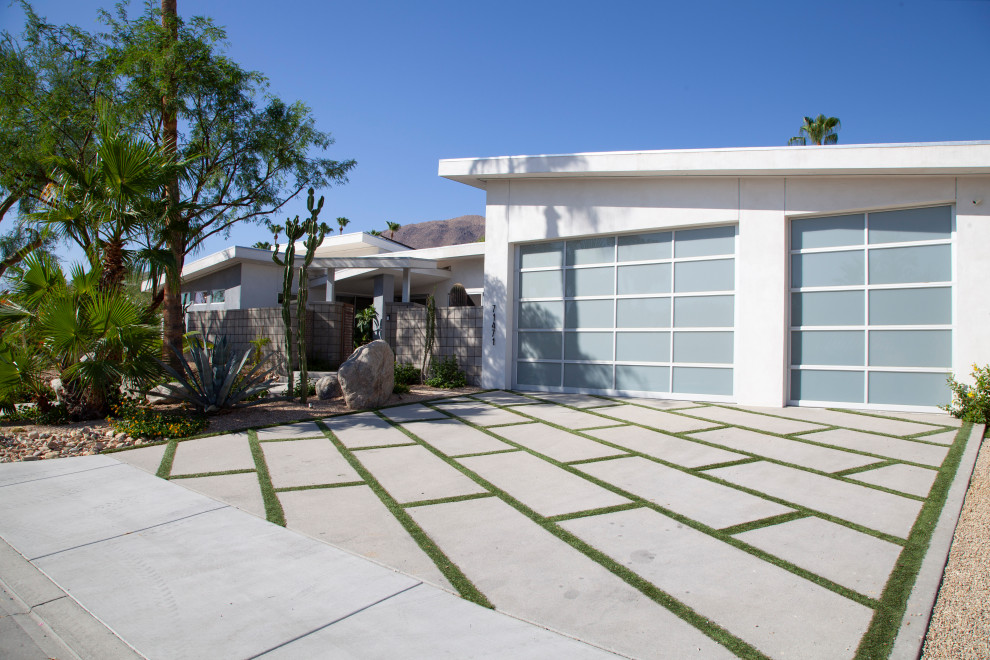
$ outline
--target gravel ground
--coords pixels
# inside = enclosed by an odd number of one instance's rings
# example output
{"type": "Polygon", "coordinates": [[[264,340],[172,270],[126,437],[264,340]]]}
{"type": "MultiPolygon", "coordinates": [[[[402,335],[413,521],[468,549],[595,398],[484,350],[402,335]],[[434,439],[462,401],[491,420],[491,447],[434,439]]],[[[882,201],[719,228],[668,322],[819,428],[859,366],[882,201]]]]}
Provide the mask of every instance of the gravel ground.
{"type": "Polygon", "coordinates": [[[927,634],[922,660],[985,660],[990,658],[990,442],[984,442],[979,454],[954,537],[942,582],[927,634]]]}

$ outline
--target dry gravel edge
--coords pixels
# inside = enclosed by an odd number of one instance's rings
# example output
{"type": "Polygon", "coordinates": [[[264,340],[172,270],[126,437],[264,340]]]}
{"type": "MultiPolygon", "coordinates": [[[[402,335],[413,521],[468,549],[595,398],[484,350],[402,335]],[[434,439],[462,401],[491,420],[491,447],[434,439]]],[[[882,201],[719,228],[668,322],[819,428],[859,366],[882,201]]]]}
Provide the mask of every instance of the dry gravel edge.
{"type": "Polygon", "coordinates": [[[943,578],[929,626],[923,650],[922,660],[985,660],[990,658],[990,442],[983,442],[955,532],[943,578]]]}

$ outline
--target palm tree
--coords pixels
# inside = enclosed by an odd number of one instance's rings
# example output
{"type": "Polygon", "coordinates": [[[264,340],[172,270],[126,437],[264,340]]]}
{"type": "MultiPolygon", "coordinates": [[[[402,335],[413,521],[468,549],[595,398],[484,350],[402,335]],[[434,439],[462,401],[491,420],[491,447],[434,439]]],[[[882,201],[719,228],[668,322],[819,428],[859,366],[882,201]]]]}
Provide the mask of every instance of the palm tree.
{"type": "Polygon", "coordinates": [[[837,131],[841,129],[841,124],[839,119],[835,117],[826,117],[821,113],[816,118],[804,117],[804,124],[799,130],[799,135],[791,138],[787,145],[806,145],[809,138],[814,145],[829,145],[836,144],[838,140],[837,131]]]}
{"type": "Polygon", "coordinates": [[[339,227],[340,234],[343,234],[344,228],[348,225],[350,221],[345,217],[338,217],[336,220],[339,227]]]}
{"type": "Polygon", "coordinates": [[[370,230],[367,232],[369,235],[376,236],[382,236],[383,232],[380,230],[370,230]]]}
{"type": "Polygon", "coordinates": [[[394,236],[394,232],[401,228],[401,226],[398,222],[386,221],[389,233],[389,237],[391,240],[394,236]]]}

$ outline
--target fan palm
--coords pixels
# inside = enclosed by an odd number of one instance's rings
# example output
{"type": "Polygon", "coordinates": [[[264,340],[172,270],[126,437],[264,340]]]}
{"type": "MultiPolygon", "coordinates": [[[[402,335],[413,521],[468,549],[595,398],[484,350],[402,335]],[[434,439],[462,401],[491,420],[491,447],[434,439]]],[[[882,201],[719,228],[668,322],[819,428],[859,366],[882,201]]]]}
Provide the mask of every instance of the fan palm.
{"type": "Polygon", "coordinates": [[[342,235],[344,229],[350,222],[348,218],[344,217],[338,217],[336,220],[339,227],[339,230],[342,235]]]}
{"type": "Polygon", "coordinates": [[[398,222],[387,221],[386,223],[388,228],[389,233],[389,237],[391,240],[394,236],[394,232],[401,228],[401,226],[398,222]]]}
{"type": "Polygon", "coordinates": [[[799,130],[799,135],[791,138],[787,145],[806,145],[809,139],[816,145],[829,145],[836,144],[838,140],[837,131],[841,129],[841,124],[839,119],[835,117],[827,117],[820,113],[816,118],[804,117],[804,123],[799,130]]]}

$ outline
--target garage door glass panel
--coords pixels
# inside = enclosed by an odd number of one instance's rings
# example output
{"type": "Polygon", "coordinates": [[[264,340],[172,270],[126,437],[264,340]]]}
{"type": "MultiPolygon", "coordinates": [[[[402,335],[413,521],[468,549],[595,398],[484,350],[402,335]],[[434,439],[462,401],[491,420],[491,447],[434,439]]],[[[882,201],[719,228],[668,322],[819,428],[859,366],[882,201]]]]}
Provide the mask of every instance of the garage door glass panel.
{"type": "Polygon", "coordinates": [[[617,310],[616,328],[630,328],[671,327],[671,299],[666,297],[661,298],[624,298],[616,300],[617,310]]]}
{"type": "Polygon", "coordinates": [[[865,365],[864,331],[805,331],[792,333],[792,364],[861,366],[865,365]]]}
{"type": "Polygon", "coordinates": [[[721,226],[692,230],[680,230],[676,232],[676,238],[674,255],[679,258],[724,255],[732,255],[734,251],[735,226],[721,226]]]}
{"type": "Polygon", "coordinates": [[[861,251],[846,251],[798,254],[792,255],[792,287],[819,287],[860,285],[864,283],[865,265],[865,252],[861,251]]]}
{"type": "Polygon", "coordinates": [[[550,329],[563,327],[564,311],[564,304],[560,301],[542,301],[540,302],[521,302],[519,306],[519,313],[518,328],[523,329],[550,329]]]}
{"type": "Polygon", "coordinates": [[[618,266],[618,295],[670,293],[671,289],[671,264],[666,263],[662,264],[623,266],[618,266]]]}
{"type": "Polygon", "coordinates": [[[555,242],[551,243],[533,244],[520,247],[520,262],[521,268],[534,268],[547,267],[560,268],[563,264],[562,253],[563,255],[563,242],[555,242]]]}
{"type": "Polygon", "coordinates": [[[916,405],[928,406],[949,404],[953,395],[947,386],[945,373],[895,373],[878,371],[870,373],[869,402],[877,404],[916,405]]]}
{"type": "Polygon", "coordinates": [[[679,327],[730,327],[734,325],[734,296],[699,296],[695,297],[679,297],[674,300],[674,326],[679,327]]]}
{"type": "Polygon", "coordinates": [[[566,301],[565,328],[613,328],[613,300],[603,300],[566,301]]]}
{"type": "Polygon", "coordinates": [[[733,332],[674,332],[673,362],[702,363],[732,364],[733,358],[733,332]]]}
{"type": "Polygon", "coordinates": [[[618,237],[618,262],[639,261],[650,261],[668,259],[672,256],[672,232],[667,232],[644,234],[618,237]]]}
{"type": "Polygon", "coordinates": [[[586,268],[569,270],[565,271],[566,284],[564,294],[568,297],[594,296],[612,296],[614,292],[614,270],[611,266],[604,268],[586,268]]]}
{"type": "Polygon", "coordinates": [[[731,395],[733,390],[733,369],[722,369],[691,367],[673,367],[673,387],[675,392],[688,392],[711,395],[731,395]]]}
{"type": "Polygon", "coordinates": [[[940,367],[949,368],[951,364],[951,330],[931,330],[877,331],[870,331],[869,346],[871,366],[914,367],[940,367]]]}
{"type": "Polygon", "coordinates": [[[951,238],[951,206],[936,207],[871,213],[868,239],[870,244],[939,240],[947,240],[951,238]]]}
{"type": "Polygon", "coordinates": [[[615,370],[616,389],[629,391],[670,392],[670,368],[665,366],[661,367],[657,366],[616,365],[615,370]]]}
{"type": "Polygon", "coordinates": [[[670,332],[618,332],[616,336],[616,361],[633,362],[670,362],[670,332]]]}
{"type": "Polygon", "coordinates": [[[792,293],[792,325],[800,326],[864,325],[864,291],[839,291],[831,292],[816,292],[792,293]]]}
{"type": "Polygon", "coordinates": [[[562,345],[561,334],[557,332],[519,332],[519,355],[523,358],[559,360],[562,354],[562,345]]]}
{"type": "Polygon", "coordinates": [[[809,218],[793,220],[791,224],[791,249],[803,249],[836,247],[862,244],[864,236],[865,218],[863,214],[809,218]]]}
{"type": "Polygon", "coordinates": [[[521,294],[523,298],[559,298],[562,294],[562,275],[561,271],[556,270],[554,271],[539,271],[525,272],[521,273],[521,294]]]}
{"type": "Polygon", "coordinates": [[[731,291],[734,287],[734,259],[724,259],[722,260],[698,261],[679,262],[675,264],[675,292],[731,291]]]}
{"type": "Polygon", "coordinates": [[[566,262],[568,266],[594,264],[613,263],[615,258],[615,240],[612,236],[574,241],[568,241],[566,245],[566,262]]]}
{"type": "Polygon", "coordinates": [[[871,324],[878,325],[951,324],[951,287],[936,288],[888,289],[872,290],[869,295],[869,315],[871,324]]]}
{"type": "MultiPolygon", "coordinates": [[[[578,364],[564,363],[564,387],[601,390],[612,390],[612,365],[586,364],[578,364]]],[[[603,420],[603,424],[608,422],[603,420]]]]}
{"type": "Polygon", "coordinates": [[[564,342],[564,360],[612,361],[613,357],[613,335],[610,331],[606,333],[596,332],[566,332],[564,342]]]}
{"type": "Polygon", "coordinates": [[[517,365],[517,382],[522,385],[542,386],[559,387],[561,383],[561,366],[559,362],[552,363],[530,362],[519,362],[517,365]]]}
{"type": "Polygon", "coordinates": [[[928,246],[877,249],[870,252],[870,284],[945,282],[951,280],[951,254],[949,244],[928,246]]]}
{"type": "Polygon", "coordinates": [[[864,374],[860,371],[845,371],[795,370],[792,375],[792,399],[797,400],[823,402],[846,402],[850,403],[863,402],[864,398],[864,374]]]}

